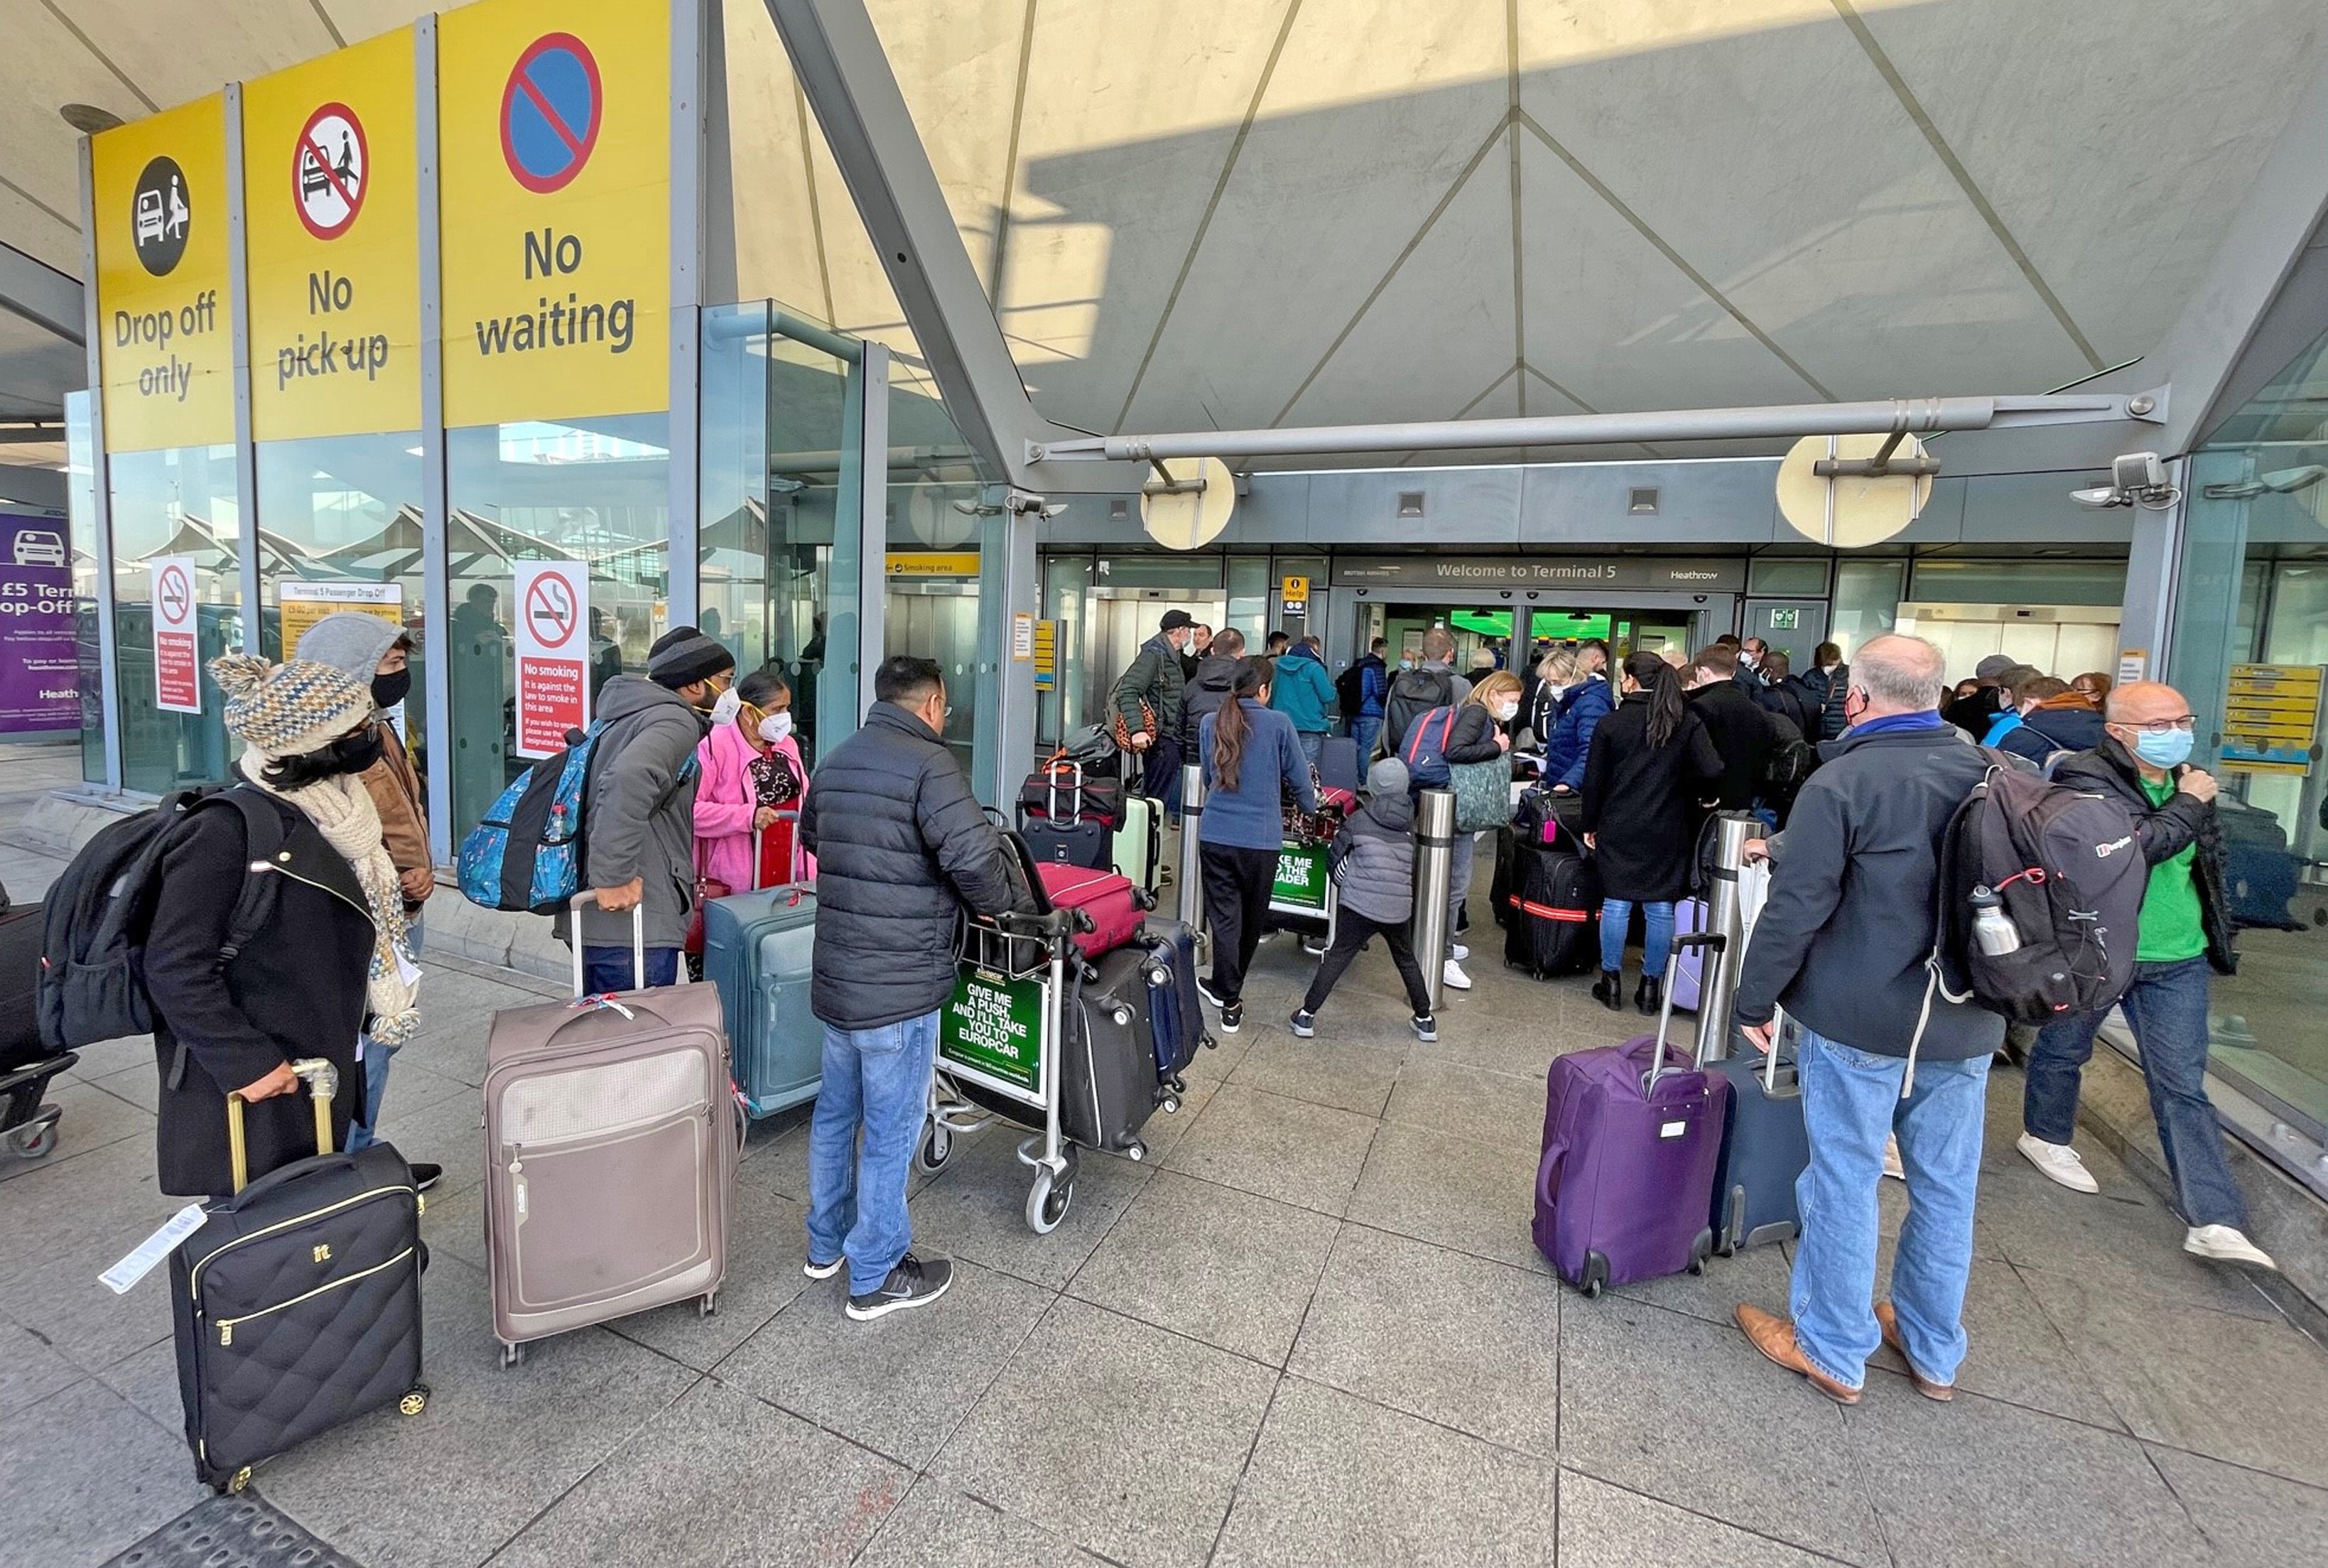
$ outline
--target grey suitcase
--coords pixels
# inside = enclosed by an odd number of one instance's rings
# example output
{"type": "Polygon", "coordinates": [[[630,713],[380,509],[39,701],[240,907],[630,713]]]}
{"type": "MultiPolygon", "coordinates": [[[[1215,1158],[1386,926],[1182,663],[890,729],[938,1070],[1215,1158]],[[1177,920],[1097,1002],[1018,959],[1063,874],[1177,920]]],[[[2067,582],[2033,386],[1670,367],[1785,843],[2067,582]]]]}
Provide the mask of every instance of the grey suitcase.
{"type": "Polygon", "coordinates": [[[705,971],[719,995],[725,1025],[733,1052],[736,1084],[751,1116],[761,1119],[816,1097],[821,1083],[823,1028],[809,1009],[817,904],[812,888],[784,886],[713,899],[705,906],[705,971]]]}
{"type": "Polygon", "coordinates": [[[1131,880],[1136,888],[1150,892],[1155,891],[1160,848],[1161,810],[1159,802],[1145,795],[1131,794],[1122,798],[1123,822],[1112,833],[1112,852],[1114,869],[1131,880]]]}
{"type": "MultiPolygon", "coordinates": [[[[583,1002],[580,944],[574,953],[576,1001],[498,1010],[488,1033],[485,1084],[486,1241],[494,1321],[506,1366],[519,1362],[524,1343],[692,1298],[709,1316],[724,1277],[732,1193],[743,1126],[716,987],[702,984],[632,991],[583,1002]]],[[[643,930],[634,912],[634,957],[643,971],[643,930]]]]}

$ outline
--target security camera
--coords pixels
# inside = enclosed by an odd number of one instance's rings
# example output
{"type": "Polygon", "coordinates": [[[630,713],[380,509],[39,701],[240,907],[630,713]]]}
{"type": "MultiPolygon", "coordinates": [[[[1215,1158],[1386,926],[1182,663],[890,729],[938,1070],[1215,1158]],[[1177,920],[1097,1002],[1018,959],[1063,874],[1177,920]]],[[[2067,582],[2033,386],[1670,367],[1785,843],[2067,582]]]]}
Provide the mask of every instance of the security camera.
{"type": "Polygon", "coordinates": [[[2132,498],[2113,484],[2103,486],[2075,489],[2070,493],[2071,499],[2079,505],[2095,509],[2107,509],[2132,505],[2132,498]]]}
{"type": "Polygon", "coordinates": [[[2149,510],[2163,510],[2173,504],[2180,492],[2169,482],[2164,463],[2154,451],[2121,455],[2112,462],[2112,484],[2072,490],[2071,500],[2083,506],[2102,509],[2139,505],[2149,510]]]}
{"type": "Polygon", "coordinates": [[[2143,491],[2164,488],[2167,484],[2165,470],[2157,454],[2150,451],[2119,455],[2112,464],[2115,488],[2137,494],[2143,491]]]}

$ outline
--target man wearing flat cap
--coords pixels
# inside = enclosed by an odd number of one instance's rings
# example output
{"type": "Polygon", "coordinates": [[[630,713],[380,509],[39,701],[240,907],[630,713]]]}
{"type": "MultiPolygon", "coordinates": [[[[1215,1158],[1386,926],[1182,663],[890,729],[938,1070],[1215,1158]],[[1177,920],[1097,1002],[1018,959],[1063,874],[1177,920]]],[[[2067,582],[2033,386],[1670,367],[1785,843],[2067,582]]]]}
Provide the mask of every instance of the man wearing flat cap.
{"type": "Polygon", "coordinates": [[[1967,731],[1976,741],[1983,739],[1996,718],[2014,702],[2012,693],[2002,683],[2019,662],[2002,653],[1985,656],[1976,666],[1976,690],[1945,705],[1943,713],[1948,721],[1967,731]]]}
{"type": "Polygon", "coordinates": [[[1142,772],[1141,793],[1161,801],[1177,782],[1181,763],[1180,731],[1184,680],[1179,655],[1190,642],[1196,622],[1185,610],[1175,608],[1163,613],[1158,634],[1145,643],[1112,690],[1111,702],[1120,742],[1139,758],[1142,772]]]}

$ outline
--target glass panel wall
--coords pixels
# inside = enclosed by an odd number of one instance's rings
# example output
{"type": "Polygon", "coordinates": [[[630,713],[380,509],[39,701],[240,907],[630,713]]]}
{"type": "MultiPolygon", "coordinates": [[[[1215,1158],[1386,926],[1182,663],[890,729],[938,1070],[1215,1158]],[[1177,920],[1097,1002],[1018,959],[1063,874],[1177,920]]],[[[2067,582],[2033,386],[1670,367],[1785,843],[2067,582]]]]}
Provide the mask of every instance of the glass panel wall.
{"type": "Polygon", "coordinates": [[[1085,635],[1094,562],[1092,557],[1080,555],[1046,558],[1043,615],[1054,622],[1054,689],[1037,694],[1037,735],[1040,741],[1053,745],[1068,731],[1096,720],[1099,714],[1086,690],[1085,635]]]}
{"type": "Polygon", "coordinates": [[[945,677],[950,707],[943,739],[981,793],[990,790],[991,770],[977,767],[981,716],[993,712],[999,700],[1001,628],[981,626],[981,573],[988,546],[1000,549],[1003,520],[980,515],[986,477],[934,390],[904,368],[894,372],[890,395],[884,656],[906,653],[937,661],[945,677]]]}
{"type": "Polygon", "coordinates": [[[1228,604],[1225,624],[1235,626],[1244,634],[1249,647],[1257,650],[1264,643],[1273,588],[1268,558],[1262,556],[1230,556],[1226,563],[1228,604]]]}
{"type": "Polygon", "coordinates": [[[223,697],[208,672],[209,661],[244,643],[239,578],[244,530],[232,445],[111,454],[107,464],[114,551],[116,629],[124,787],[156,794],[184,784],[224,780],[232,759],[221,720],[223,697]],[[161,556],[184,556],[192,563],[201,712],[189,715],[157,709],[151,603],[152,559],[161,556]]]}
{"type": "Polygon", "coordinates": [[[98,634],[96,482],[97,464],[91,427],[90,393],[85,390],[67,393],[64,403],[67,446],[67,487],[78,690],[81,717],[80,741],[82,776],[86,783],[102,785],[107,782],[103,727],[104,670],[98,634]]]}
{"type": "Polygon", "coordinates": [[[1830,633],[1831,639],[1838,643],[1848,661],[1855,645],[1895,629],[1897,606],[1901,600],[1906,562],[1897,559],[1845,559],[1837,560],[1830,633]]]}
{"type": "Polygon", "coordinates": [[[2276,1117],[2317,1141],[2328,1129],[2328,1036],[2318,1025],[2328,1002],[2328,771],[2322,760],[2328,735],[2321,696],[2328,668],[2328,358],[2326,334],[2211,437],[2189,465],[2185,524],[2168,675],[2198,716],[2196,763],[2215,770],[2222,787],[2216,809],[2226,844],[2227,896],[2239,933],[2239,972],[2213,982],[2211,1024],[2215,1070],[2268,1106],[2276,1117]]]}
{"type": "Polygon", "coordinates": [[[589,570],[588,629],[594,690],[614,671],[643,672],[648,647],[668,625],[669,417],[659,413],[554,423],[532,421],[449,430],[446,437],[451,623],[442,642],[450,664],[452,817],[456,831],[477,821],[526,764],[515,753],[512,622],[515,562],[521,560],[587,561],[589,570]]]}

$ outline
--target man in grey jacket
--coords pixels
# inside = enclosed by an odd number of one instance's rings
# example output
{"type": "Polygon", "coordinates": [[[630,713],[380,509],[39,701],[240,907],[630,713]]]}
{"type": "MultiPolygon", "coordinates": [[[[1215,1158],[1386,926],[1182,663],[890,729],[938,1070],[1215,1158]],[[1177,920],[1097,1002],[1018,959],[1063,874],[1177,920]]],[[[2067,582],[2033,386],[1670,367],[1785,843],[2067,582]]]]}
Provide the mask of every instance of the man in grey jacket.
{"type": "Polygon", "coordinates": [[[695,750],[733,681],[734,659],[726,648],[690,626],[667,633],[651,650],[648,676],[619,675],[608,680],[597,700],[597,719],[604,728],[588,789],[582,875],[597,897],[579,915],[586,991],[593,994],[675,983],[693,898],[693,809],[698,771],[695,750]],[[631,945],[634,907],[643,924],[647,973],[635,979],[631,945]]]}
{"type": "Polygon", "coordinates": [[[1861,649],[1845,700],[1847,732],[1821,748],[1826,761],[1803,787],[1772,863],[1772,883],[1744,960],[1735,1017],[1759,1050],[1772,1049],[1775,1011],[1782,1004],[1801,1029],[1797,1057],[1811,1160],[1797,1185],[1801,1231],[1792,1272],[1792,1320],[1749,1303],[1736,1308],[1737,1322],[1759,1350],[1843,1404],[1859,1400],[1868,1358],[1886,1342],[1905,1357],[1919,1393],[1946,1401],[1967,1345],[1960,1314],[1970,1266],[1987,1069],[2005,1029],[2003,1017],[1940,995],[1930,967],[1939,845],[1958,806],[1985,774],[1986,758],[1938,715],[1944,662],[1938,648],[1921,638],[1886,634],[1861,649]],[[1899,1239],[1890,1301],[1873,1304],[1885,1142],[1897,1131],[1911,1214],[1899,1239]]]}

